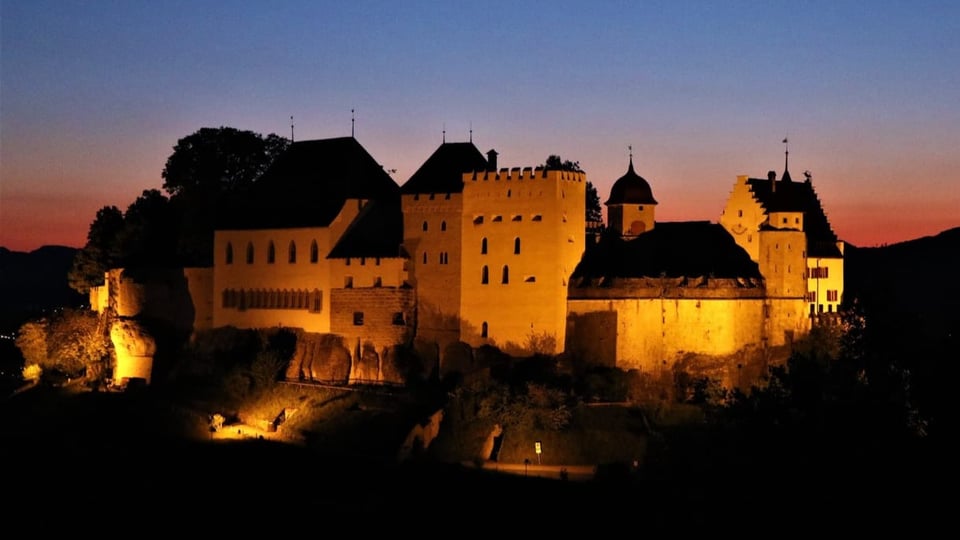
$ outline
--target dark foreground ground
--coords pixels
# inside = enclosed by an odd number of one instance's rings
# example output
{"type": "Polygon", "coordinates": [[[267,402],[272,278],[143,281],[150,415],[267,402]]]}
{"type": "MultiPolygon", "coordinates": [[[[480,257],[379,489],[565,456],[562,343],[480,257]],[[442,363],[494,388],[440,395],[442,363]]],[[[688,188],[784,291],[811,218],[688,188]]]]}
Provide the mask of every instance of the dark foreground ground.
{"type": "Polygon", "coordinates": [[[27,527],[34,532],[65,530],[111,536],[148,533],[152,537],[210,534],[316,534],[448,536],[452,535],[585,534],[663,532],[683,536],[705,532],[761,537],[887,531],[923,536],[944,526],[951,499],[952,474],[933,462],[891,463],[887,475],[865,456],[861,468],[823,458],[789,464],[772,458],[756,465],[760,470],[732,470],[729,462],[651,464],[639,472],[609,471],[585,482],[497,474],[459,465],[416,461],[400,464],[375,456],[350,456],[265,441],[211,441],[182,426],[165,426],[145,404],[108,398],[110,410],[90,408],[100,400],[75,401],[57,396],[55,390],[38,389],[3,402],[0,417],[4,501],[0,504],[7,527],[27,527]]]}

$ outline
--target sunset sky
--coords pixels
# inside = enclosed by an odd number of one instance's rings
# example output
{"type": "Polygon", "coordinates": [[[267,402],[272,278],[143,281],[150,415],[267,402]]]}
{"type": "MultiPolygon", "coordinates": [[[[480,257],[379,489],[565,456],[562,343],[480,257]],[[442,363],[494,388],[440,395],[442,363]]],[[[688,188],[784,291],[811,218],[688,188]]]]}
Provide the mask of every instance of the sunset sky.
{"type": "Polygon", "coordinates": [[[402,184],[442,141],[473,141],[481,151],[498,150],[500,167],[539,166],[551,153],[580,163],[604,200],[613,182],[626,171],[631,145],[636,172],[648,180],[658,201],[657,221],[717,220],[738,175],[765,177],[768,170],[784,171],[784,137],[789,139],[791,175],[800,180],[807,169],[837,235],[856,246],[872,246],[930,235],[960,225],[960,2],[768,1],[404,2],[88,0],[84,1],[0,0],[0,246],[26,252],[48,244],[82,247],[96,210],[109,205],[125,210],[145,189],[162,189],[161,171],[177,140],[205,127],[224,126],[289,137],[293,118],[295,140],[349,136],[354,108],[356,139],[402,184]]]}

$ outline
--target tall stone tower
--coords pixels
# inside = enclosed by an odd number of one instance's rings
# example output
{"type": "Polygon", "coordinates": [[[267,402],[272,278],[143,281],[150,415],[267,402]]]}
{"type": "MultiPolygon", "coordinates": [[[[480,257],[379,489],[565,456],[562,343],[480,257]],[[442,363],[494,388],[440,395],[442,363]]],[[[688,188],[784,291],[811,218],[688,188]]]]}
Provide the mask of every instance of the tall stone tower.
{"type": "Polygon", "coordinates": [[[582,172],[540,168],[519,168],[464,174],[463,209],[461,225],[462,245],[460,331],[462,340],[473,346],[488,344],[515,355],[539,353],[554,354],[562,351],[565,342],[567,287],[569,278],[585,250],[585,205],[586,175],[582,172]]]}

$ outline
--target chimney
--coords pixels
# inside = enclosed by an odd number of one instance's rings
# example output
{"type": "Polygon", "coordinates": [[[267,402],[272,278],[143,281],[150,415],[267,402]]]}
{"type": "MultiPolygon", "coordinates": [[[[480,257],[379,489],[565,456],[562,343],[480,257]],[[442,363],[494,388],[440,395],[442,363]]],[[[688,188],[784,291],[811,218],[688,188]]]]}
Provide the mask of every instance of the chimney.
{"type": "Polygon", "coordinates": [[[487,162],[488,160],[487,170],[492,171],[497,171],[497,158],[498,154],[493,148],[487,152],[487,162]]]}
{"type": "Polygon", "coordinates": [[[767,175],[768,179],[771,183],[771,191],[775,193],[776,187],[776,172],[772,170],[770,171],[769,171],[767,175]]]}

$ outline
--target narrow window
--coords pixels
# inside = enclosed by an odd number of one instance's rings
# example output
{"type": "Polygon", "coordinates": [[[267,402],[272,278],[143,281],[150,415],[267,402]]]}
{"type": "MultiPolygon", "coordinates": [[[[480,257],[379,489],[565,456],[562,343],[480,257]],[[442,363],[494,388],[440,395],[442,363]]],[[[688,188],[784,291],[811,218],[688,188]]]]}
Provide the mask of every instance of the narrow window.
{"type": "Polygon", "coordinates": [[[481,279],[481,283],[484,284],[488,284],[489,281],[488,268],[486,265],[482,267],[481,279]]]}
{"type": "Polygon", "coordinates": [[[318,263],[319,253],[318,246],[315,240],[311,242],[310,255],[310,263],[318,263]]]}
{"type": "Polygon", "coordinates": [[[268,245],[267,262],[269,264],[273,264],[275,261],[275,246],[273,242],[274,241],[270,241],[268,245]]]}
{"type": "Polygon", "coordinates": [[[508,266],[504,265],[502,271],[502,283],[504,284],[508,284],[509,282],[509,270],[508,266]]]}
{"type": "Polygon", "coordinates": [[[373,286],[378,288],[382,286],[382,279],[379,275],[374,278],[373,286]]]}
{"type": "Polygon", "coordinates": [[[254,248],[252,242],[248,242],[246,253],[246,264],[253,264],[254,260],[254,248]]]}
{"type": "Polygon", "coordinates": [[[361,266],[365,266],[365,257],[361,257],[360,260],[360,262],[361,266]]]}
{"type": "Polygon", "coordinates": [[[292,264],[296,262],[297,256],[296,249],[296,245],[294,241],[291,241],[289,245],[288,252],[288,262],[292,264]]]}
{"type": "Polygon", "coordinates": [[[345,277],[344,286],[346,288],[352,288],[353,286],[353,277],[351,276],[347,276],[345,277]]]}
{"type": "Polygon", "coordinates": [[[520,252],[520,242],[521,242],[519,237],[516,237],[514,243],[514,254],[519,254],[520,252]]]}
{"type": "Polygon", "coordinates": [[[362,312],[354,312],[353,315],[353,324],[356,326],[362,326],[364,323],[364,313],[362,312]]]}
{"type": "Polygon", "coordinates": [[[485,320],[482,324],[481,329],[481,337],[483,338],[487,338],[488,336],[488,324],[485,320]]]}
{"type": "Polygon", "coordinates": [[[428,231],[428,222],[426,221],[425,220],[422,224],[422,230],[424,231],[428,231]]]}
{"type": "Polygon", "coordinates": [[[350,259],[349,257],[345,259],[345,266],[350,266],[351,264],[351,257],[350,259]]]}
{"type": "Polygon", "coordinates": [[[225,263],[229,265],[233,263],[233,252],[232,243],[228,242],[225,248],[225,263]]]}
{"type": "Polygon", "coordinates": [[[481,241],[481,254],[487,254],[487,238],[483,237],[481,241]]]}
{"type": "Polygon", "coordinates": [[[445,221],[442,221],[441,224],[441,231],[445,231],[447,230],[447,226],[445,221]]]}
{"type": "Polygon", "coordinates": [[[738,217],[742,217],[743,216],[743,212],[742,209],[740,210],[738,210],[738,217]]]}
{"type": "Polygon", "coordinates": [[[423,252],[422,256],[423,264],[427,264],[427,259],[428,257],[426,252],[423,252]]]}
{"type": "Polygon", "coordinates": [[[322,292],[318,289],[314,289],[312,296],[312,300],[311,311],[316,312],[321,311],[322,304],[321,299],[322,301],[322,292]]]}
{"type": "Polygon", "coordinates": [[[375,260],[375,265],[380,267],[381,261],[380,257],[376,257],[375,260]]]}
{"type": "Polygon", "coordinates": [[[511,196],[512,191],[508,189],[507,194],[507,198],[510,198],[511,196]]]}

